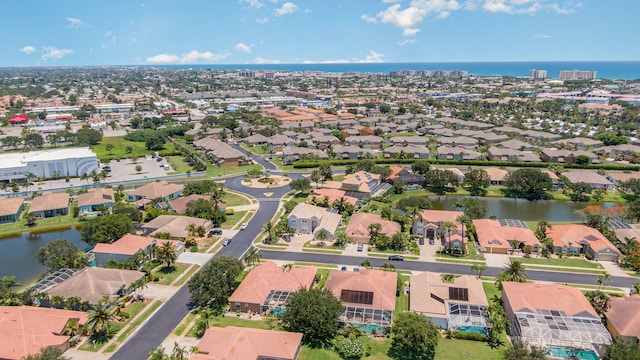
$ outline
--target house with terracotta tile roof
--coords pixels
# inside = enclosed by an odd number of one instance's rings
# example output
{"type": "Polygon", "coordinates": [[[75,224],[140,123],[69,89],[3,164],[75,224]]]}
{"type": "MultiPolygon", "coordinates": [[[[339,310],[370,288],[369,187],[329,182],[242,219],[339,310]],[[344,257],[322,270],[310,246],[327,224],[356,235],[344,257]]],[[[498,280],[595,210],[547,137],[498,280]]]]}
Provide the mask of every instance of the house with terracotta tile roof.
{"type": "Polygon", "coordinates": [[[452,283],[444,282],[440,273],[424,272],[410,277],[409,310],[423,315],[436,326],[443,329],[459,330],[463,331],[469,328],[482,328],[486,331],[490,326],[487,321],[487,315],[486,310],[488,303],[481,280],[475,276],[463,275],[456,277],[452,283]]]}
{"type": "Polygon", "coordinates": [[[154,236],[159,233],[169,233],[171,237],[175,239],[186,238],[188,235],[188,228],[190,224],[194,224],[196,226],[203,226],[207,232],[212,226],[211,221],[204,219],[186,216],[168,215],[161,215],[141,227],[145,235],[154,236]]]}
{"type": "Polygon", "coordinates": [[[21,212],[24,208],[24,198],[0,198],[0,223],[6,223],[15,222],[19,220],[21,212]]]}
{"type": "Polygon", "coordinates": [[[161,198],[167,200],[178,198],[182,193],[184,189],[184,185],[180,184],[170,183],[166,181],[153,181],[155,182],[148,183],[136,189],[130,191],[127,195],[127,200],[135,202],[143,199],[150,200],[161,198]]]}
{"type": "Polygon", "coordinates": [[[131,234],[126,234],[112,243],[97,243],[92,250],[95,256],[96,266],[104,266],[111,259],[121,263],[132,257],[140,251],[147,251],[153,246],[160,246],[166,242],[170,242],[176,250],[177,255],[181,254],[184,250],[184,243],[176,240],[160,240],[150,237],[131,234]]]}
{"type": "Polygon", "coordinates": [[[287,221],[289,226],[295,229],[297,234],[314,234],[314,239],[321,230],[328,234],[327,240],[331,241],[338,227],[341,223],[342,219],[342,215],[329,211],[328,209],[313,205],[301,203],[295,207],[287,217],[287,221]]]}
{"type": "Polygon", "coordinates": [[[289,269],[279,266],[270,260],[253,268],[229,298],[230,309],[234,311],[251,312],[259,314],[268,313],[282,309],[288,297],[294,292],[301,288],[309,289],[313,284],[317,270],[315,266],[303,267],[292,267],[289,269]]]}
{"type": "Polygon", "coordinates": [[[477,219],[472,221],[476,229],[477,240],[483,252],[488,253],[506,254],[516,251],[524,251],[526,246],[530,246],[532,252],[537,253],[541,250],[542,245],[532,230],[523,227],[511,226],[506,222],[502,223],[500,221],[491,219],[477,219]]]}
{"type": "Polygon", "coordinates": [[[511,324],[511,335],[521,339],[532,345],[547,347],[574,348],[594,351],[601,355],[606,345],[611,343],[611,336],[602,322],[598,314],[581,291],[577,288],[552,284],[503,282],[502,299],[507,318],[511,324]]]}
{"type": "Polygon", "coordinates": [[[425,238],[434,238],[437,236],[442,237],[451,234],[445,232],[442,228],[443,223],[448,222],[456,223],[456,230],[451,235],[456,234],[463,235],[463,230],[461,225],[455,222],[459,216],[465,215],[460,211],[430,210],[422,210],[414,219],[412,227],[412,235],[419,236],[425,238]]]}
{"type": "MultiPolygon", "coordinates": [[[[168,203],[171,208],[175,213],[180,214],[184,214],[186,211],[188,203],[199,199],[207,200],[211,200],[211,196],[195,194],[191,194],[186,196],[177,198],[169,201],[168,203]]],[[[226,206],[223,202],[218,202],[218,209],[221,211],[226,211],[226,206]]]]}
{"type": "Polygon", "coordinates": [[[34,213],[37,218],[47,218],[59,216],[64,216],[68,214],[68,209],[70,201],[70,195],[67,193],[52,193],[50,194],[46,194],[33,198],[29,209],[29,213],[34,213]]]}
{"type": "Polygon", "coordinates": [[[346,230],[347,237],[350,241],[362,243],[369,243],[371,237],[369,230],[369,226],[376,223],[382,226],[380,233],[384,234],[390,237],[399,232],[401,232],[401,228],[400,224],[394,221],[384,220],[380,215],[368,213],[357,213],[352,215],[346,230]]]}
{"type": "Polygon", "coordinates": [[[79,214],[86,216],[98,215],[106,208],[108,212],[113,207],[114,203],[114,192],[112,188],[98,188],[96,189],[90,190],[86,193],[80,194],[78,196],[78,202],[79,214]]]}
{"type": "Polygon", "coordinates": [[[610,297],[609,302],[609,307],[605,314],[607,327],[615,341],[630,344],[636,344],[640,342],[640,295],[633,295],[626,298],[610,297]]]}
{"type": "MultiPolygon", "coordinates": [[[[77,297],[91,304],[96,304],[101,301],[104,296],[108,296],[112,300],[131,293],[131,285],[136,281],[144,278],[145,273],[139,271],[96,267],[86,267],[75,272],[72,276],[61,282],[44,289],[42,291],[48,293],[50,297],[61,296],[65,298],[72,297],[77,297]]],[[[46,299],[41,301],[43,306],[47,306],[51,304],[46,299]]]]}
{"type": "Polygon", "coordinates": [[[352,272],[333,270],[329,273],[324,288],[329,290],[343,303],[343,312],[339,318],[339,322],[356,327],[366,332],[375,332],[390,328],[393,321],[393,313],[395,309],[397,278],[397,272],[370,269],[363,269],[358,272],[352,272]]]}
{"type": "Polygon", "coordinates": [[[83,312],[67,310],[63,310],[29,306],[0,306],[0,359],[22,359],[27,356],[38,354],[43,347],[54,347],[59,349],[63,352],[70,347],[69,341],[72,337],[65,334],[65,329],[70,320],[82,325],[87,322],[87,314],[83,312]]]}
{"type": "Polygon", "coordinates": [[[191,356],[189,360],[237,360],[258,359],[297,360],[301,347],[303,333],[298,333],[229,326],[224,328],[218,327],[212,327],[207,329],[197,345],[198,353],[191,356]]]}
{"type": "Polygon", "coordinates": [[[590,254],[594,260],[607,261],[617,261],[621,253],[601,232],[596,229],[580,224],[558,224],[547,229],[547,236],[553,240],[554,253],[573,254],[590,254]]]}
{"type": "Polygon", "coordinates": [[[358,200],[357,198],[346,195],[346,193],[344,190],[328,188],[317,188],[313,190],[313,194],[310,194],[307,199],[307,202],[311,202],[315,199],[320,202],[326,198],[330,204],[336,201],[340,201],[341,198],[344,198],[346,202],[350,204],[355,206],[358,200]]]}
{"type": "Polygon", "coordinates": [[[381,175],[370,173],[362,170],[355,173],[350,174],[346,175],[342,181],[341,188],[348,190],[356,191],[366,193],[373,193],[380,186],[381,182],[381,175]]]}
{"type": "Polygon", "coordinates": [[[423,185],[425,178],[421,175],[413,173],[406,169],[400,166],[393,165],[390,166],[391,174],[387,178],[387,182],[392,183],[396,181],[400,181],[406,185],[423,185]]]}

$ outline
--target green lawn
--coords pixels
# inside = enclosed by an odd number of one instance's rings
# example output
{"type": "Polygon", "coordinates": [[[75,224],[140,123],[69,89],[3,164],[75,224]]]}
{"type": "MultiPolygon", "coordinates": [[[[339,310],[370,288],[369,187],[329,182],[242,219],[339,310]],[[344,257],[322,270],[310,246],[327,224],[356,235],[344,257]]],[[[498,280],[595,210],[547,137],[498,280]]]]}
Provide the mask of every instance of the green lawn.
{"type": "Polygon", "coordinates": [[[253,169],[262,169],[262,166],[258,164],[247,165],[232,167],[219,167],[213,164],[208,164],[206,171],[206,177],[217,177],[231,175],[246,174],[248,170],[253,169]]]}
{"type": "Polygon", "coordinates": [[[199,270],[200,266],[198,265],[194,265],[191,269],[187,271],[187,272],[183,277],[173,284],[173,286],[181,286],[193,276],[193,274],[199,270]]]}
{"type": "Polygon", "coordinates": [[[245,196],[241,196],[233,192],[227,191],[225,189],[225,192],[222,200],[226,206],[230,207],[233,206],[249,205],[251,203],[250,202],[245,196]]]}
{"type": "MultiPolygon", "coordinates": [[[[126,340],[126,338],[163,303],[159,301],[154,301],[141,316],[130,323],[128,328],[124,331],[118,337],[104,352],[113,352],[121,344],[126,340]]],[[[138,312],[148,304],[145,303],[133,303],[128,306],[127,309],[128,310],[130,306],[140,304],[142,305],[136,313],[138,312]]],[[[132,319],[134,315],[130,313],[132,319]]]]}
{"type": "MultiPolygon", "coordinates": [[[[371,345],[370,355],[362,357],[363,360],[392,360],[387,354],[391,346],[391,340],[387,338],[369,338],[364,336],[359,338],[365,347],[371,345]]],[[[298,358],[300,360],[340,360],[341,358],[335,351],[327,349],[316,348],[312,348],[304,344],[298,358]]]]}
{"type": "Polygon", "coordinates": [[[266,148],[261,145],[251,146],[244,143],[240,143],[240,146],[244,149],[249,151],[254,154],[263,155],[269,154],[269,153],[266,149],[266,148]]]}
{"type": "MultiPolygon", "coordinates": [[[[395,312],[397,314],[399,314],[405,311],[409,311],[409,295],[407,294],[403,291],[401,291],[399,296],[396,297],[395,312]]],[[[404,282],[406,288],[409,284],[409,276],[398,274],[399,278],[404,282]]]]}
{"type": "Polygon", "coordinates": [[[194,171],[192,167],[186,162],[182,156],[168,156],[164,158],[167,160],[168,164],[169,163],[176,173],[181,174],[185,174],[191,171],[194,171]]]}
{"type": "Polygon", "coordinates": [[[500,298],[501,298],[502,294],[502,292],[495,283],[494,281],[489,282],[483,281],[482,283],[485,294],[487,299],[490,304],[495,297],[500,298]]]}
{"type": "Polygon", "coordinates": [[[182,321],[176,328],[173,333],[176,335],[181,336],[184,331],[189,324],[195,319],[196,315],[192,312],[191,312],[187,314],[187,315],[182,321]]]}
{"type": "MultiPolygon", "coordinates": [[[[221,327],[234,326],[239,327],[260,329],[269,330],[271,329],[271,325],[267,321],[243,319],[238,317],[232,313],[230,313],[225,316],[220,316],[214,317],[210,320],[209,325],[211,327],[221,327]]],[[[195,337],[196,330],[195,327],[192,327],[185,336],[191,337],[195,337]]],[[[277,324],[274,329],[279,330],[277,324]]]]}
{"type": "Polygon", "coordinates": [[[189,264],[178,263],[174,263],[173,265],[167,268],[164,264],[160,266],[152,272],[153,275],[161,278],[156,284],[165,285],[169,285],[181,274],[188,268],[189,264]]]}
{"type": "Polygon", "coordinates": [[[438,342],[435,359],[440,360],[460,360],[464,359],[483,360],[494,360],[502,358],[502,349],[491,348],[487,343],[483,342],[465,340],[440,338],[438,342]]]}
{"type": "Polygon", "coordinates": [[[286,171],[297,171],[299,170],[295,169],[293,165],[284,165],[282,162],[281,157],[275,156],[270,159],[270,160],[279,170],[286,171]]]}
{"type": "MultiPolygon", "coordinates": [[[[135,142],[124,140],[124,136],[120,136],[116,137],[103,137],[101,143],[91,147],[101,162],[107,162],[115,158],[130,158],[135,156],[140,157],[154,154],[154,151],[147,150],[144,142],[135,142]],[[106,149],[106,144],[110,144],[113,146],[113,150],[109,153],[106,149]],[[127,145],[131,147],[132,151],[129,153],[126,152],[127,145]]],[[[176,151],[172,143],[166,142],[163,149],[158,151],[159,155],[163,156],[174,153],[176,151]]]]}
{"type": "Polygon", "coordinates": [[[465,264],[471,265],[476,264],[480,264],[484,262],[482,261],[472,260],[461,258],[456,258],[436,257],[436,262],[450,263],[465,264]]]}
{"type": "Polygon", "coordinates": [[[226,220],[221,226],[221,228],[226,229],[230,229],[234,226],[239,222],[240,222],[247,212],[248,211],[238,211],[231,215],[227,215],[226,220]]]}
{"type": "Polygon", "coordinates": [[[598,263],[589,261],[584,259],[578,258],[520,258],[521,262],[525,264],[539,265],[560,266],[576,267],[592,269],[605,269],[598,263]]]}
{"type": "Polygon", "coordinates": [[[73,208],[77,206],[77,200],[73,200],[69,208],[69,214],[65,216],[61,216],[52,218],[38,219],[36,221],[36,225],[32,227],[27,226],[25,217],[30,207],[27,205],[22,212],[19,221],[13,223],[1,224],[0,227],[0,237],[20,234],[24,232],[45,232],[60,229],[65,229],[74,226],[81,225],[79,218],[75,218],[72,216],[73,212],[73,208]]]}

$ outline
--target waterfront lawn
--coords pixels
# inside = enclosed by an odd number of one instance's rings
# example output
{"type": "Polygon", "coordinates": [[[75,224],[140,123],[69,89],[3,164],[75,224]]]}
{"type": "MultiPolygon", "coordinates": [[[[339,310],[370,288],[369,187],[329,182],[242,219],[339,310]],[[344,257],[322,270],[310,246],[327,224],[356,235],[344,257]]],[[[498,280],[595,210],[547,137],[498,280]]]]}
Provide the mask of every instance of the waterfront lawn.
{"type": "Polygon", "coordinates": [[[69,206],[69,214],[64,216],[55,217],[51,218],[39,219],[36,220],[36,225],[31,227],[26,225],[26,216],[29,210],[29,205],[25,206],[25,207],[21,214],[19,221],[12,223],[0,224],[0,236],[6,236],[18,234],[25,232],[41,232],[52,231],[58,229],[65,229],[70,227],[80,225],[80,218],[73,218],[73,208],[77,206],[77,200],[74,199],[69,206]]]}
{"type": "Polygon", "coordinates": [[[523,264],[539,265],[558,266],[576,267],[580,268],[597,269],[604,269],[602,265],[598,263],[579,258],[519,258],[523,264]]]}
{"type": "MultiPolygon", "coordinates": [[[[118,136],[116,137],[103,137],[100,144],[91,147],[101,162],[108,162],[115,158],[122,158],[142,157],[148,155],[152,155],[154,151],[147,150],[144,142],[134,142],[125,140],[123,136],[118,136]],[[113,149],[110,153],[106,149],[107,144],[113,145],[113,149]],[[126,151],[127,146],[131,147],[132,151],[128,154],[126,151]]],[[[175,148],[172,143],[166,142],[163,149],[158,151],[159,155],[163,156],[175,153],[175,148]]]]}

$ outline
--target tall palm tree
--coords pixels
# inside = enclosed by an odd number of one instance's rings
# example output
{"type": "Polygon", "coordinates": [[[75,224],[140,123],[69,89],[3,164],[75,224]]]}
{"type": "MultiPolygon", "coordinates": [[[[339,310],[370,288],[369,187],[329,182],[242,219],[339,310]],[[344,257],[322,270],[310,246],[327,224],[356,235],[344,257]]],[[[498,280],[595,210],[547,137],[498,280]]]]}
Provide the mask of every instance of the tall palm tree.
{"type": "Polygon", "coordinates": [[[114,317],[114,311],[109,309],[104,303],[100,302],[91,309],[87,312],[88,317],[85,326],[89,334],[94,335],[99,335],[103,336],[108,334],[108,331],[110,326],[110,322],[114,317]]]}
{"type": "Polygon", "coordinates": [[[162,244],[159,248],[159,255],[158,260],[166,264],[166,268],[170,267],[174,263],[177,258],[177,253],[175,247],[172,243],[167,241],[162,244]]]}
{"type": "Polygon", "coordinates": [[[373,240],[378,233],[382,230],[382,225],[379,223],[373,223],[368,226],[369,236],[370,234],[370,239],[373,240]]]}
{"type": "Polygon", "coordinates": [[[503,272],[500,274],[502,278],[501,280],[505,281],[522,282],[526,281],[527,277],[524,265],[519,259],[515,259],[506,264],[503,272]]]}
{"type": "Polygon", "coordinates": [[[628,265],[630,257],[637,252],[640,247],[640,243],[638,241],[635,237],[630,237],[632,238],[625,237],[625,242],[622,247],[625,255],[625,265],[628,265]]]}
{"type": "Polygon", "coordinates": [[[255,264],[260,262],[261,256],[260,250],[255,247],[252,246],[247,252],[244,257],[244,260],[247,265],[252,266],[255,264]]]}
{"type": "Polygon", "coordinates": [[[158,347],[148,354],[148,360],[168,360],[170,359],[169,355],[166,354],[164,349],[162,346],[158,346],[158,347]]]}
{"type": "Polygon", "coordinates": [[[273,241],[274,237],[273,233],[274,233],[275,228],[272,222],[271,221],[267,221],[267,222],[263,224],[263,230],[267,235],[267,243],[271,243],[273,241]]]}
{"type": "Polygon", "coordinates": [[[442,223],[440,227],[441,227],[442,231],[447,233],[448,237],[447,242],[447,246],[450,250],[451,246],[451,241],[450,243],[451,237],[451,231],[457,229],[457,225],[453,222],[447,221],[442,223]]]}
{"type": "MultiPolygon", "coordinates": [[[[462,226],[462,232],[463,246],[462,248],[463,254],[466,254],[466,242],[465,238],[466,238],[465,226],[472,222],[471,218],[467,215],[463,214],[456,217],[455,222],[462,226]]],[[[469,230],[468,227],[467,225],[467,230],[469,230]]]]}
{"type": "Polygon", "coordinates": [[[342,214],[346,209],[348,204],[347,200],[343,197],[340,197],[338,200],[334,201],[333,206],[338,212],[340,214],[342,214]]]}

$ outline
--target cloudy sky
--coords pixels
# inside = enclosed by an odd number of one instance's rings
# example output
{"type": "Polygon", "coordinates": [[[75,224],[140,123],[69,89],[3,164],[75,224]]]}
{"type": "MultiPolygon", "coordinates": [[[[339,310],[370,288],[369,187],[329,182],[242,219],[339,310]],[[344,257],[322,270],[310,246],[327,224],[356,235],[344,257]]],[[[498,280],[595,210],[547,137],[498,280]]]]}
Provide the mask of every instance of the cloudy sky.
{"type": "Polygon", "coordinates": [[[77,65],[321,63],[398,62],[640,60],[640,49],[634,39],[638,35],[637,16],[640,12],[640,1],[634,0],[313,0],[150,0],[139,2],[128,0],[21,0],[3,4],[4,15],[0,27],[3,39],[0,43],[0,66],[54,66],[77,65]]]}

